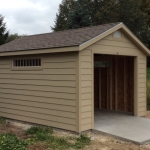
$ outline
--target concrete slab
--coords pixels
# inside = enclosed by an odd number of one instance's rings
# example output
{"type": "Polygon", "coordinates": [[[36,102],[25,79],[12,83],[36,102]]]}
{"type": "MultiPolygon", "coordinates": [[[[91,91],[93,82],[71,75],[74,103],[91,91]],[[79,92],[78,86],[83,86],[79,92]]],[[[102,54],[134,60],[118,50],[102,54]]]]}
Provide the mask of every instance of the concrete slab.
{"type": "Polygon", "coordinates": [[[120,113],[113,111],[101,110],[97,109],[96,111],[95,109],[95,127],[94,131],[96,131],[113,136],[128,141],[133,142],[137,144],[142,144],[149,143],[150,141],[150,119],[148,119],[141,117],[134,117],[132,114],[128,113],[120,113]]]}

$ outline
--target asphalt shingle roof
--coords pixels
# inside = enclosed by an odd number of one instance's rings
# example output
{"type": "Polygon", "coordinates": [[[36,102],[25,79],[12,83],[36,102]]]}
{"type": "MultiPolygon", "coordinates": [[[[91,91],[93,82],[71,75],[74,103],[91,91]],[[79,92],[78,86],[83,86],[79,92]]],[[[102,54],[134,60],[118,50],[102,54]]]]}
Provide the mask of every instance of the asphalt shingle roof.
{"type": "Polygon", "coordinates": [[[14,51],[29,50],[46,49],[50,48],[67,47],[78,46],[101,34],[110,29],[114,27],[120,23],[109,23],[111,24],[107,24],[89,27],[83,28],[74,29],[61,31],[43,34],[32,35],[28,36],[23,36],[13,41],[0,46],[0,52],[9,52],[14,51]]]}

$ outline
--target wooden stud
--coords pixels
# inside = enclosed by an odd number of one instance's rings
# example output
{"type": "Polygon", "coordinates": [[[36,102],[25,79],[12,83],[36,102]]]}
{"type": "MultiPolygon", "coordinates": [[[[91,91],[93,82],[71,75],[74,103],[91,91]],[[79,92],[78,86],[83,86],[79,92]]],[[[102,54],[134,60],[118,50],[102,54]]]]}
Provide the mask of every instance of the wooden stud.
{"type": "Polygon", "coordinates": [[[102,89],[101,84],[101,68],[99,68],[99,108],[101,109],[102,108],[101,103],[101,87],[102,89]]]}
{"type": "Polygon", "coordinates": [[[138,89],[139,85],[138,79],[139,75],[139,71],[138,66],[139,68],[139,57],[138,56],[134,58],[134,116],[140,117],[139,116],[139,111],[138,98],[139,92],[138,94],[139,91],[139,87],[138,89]]]}
{"type": "Polygon", "coordinates": [[[124,111],[127,111],[126,102],[127,104],[126,97],[126,81],[127,83],[126,76],[126,57],[124,57],[124,111]]]}
{"type": "Polygon", "coordinates": [[[109,74],[109,78],[110,80],[109,85],[110,89],[109,87],[110,100],[110,110],[112,110],[112,60],[110,61],[110,65],[109,72],[110,70],[109,74]]]}
{"type": "Polygon", "coordinates": [[[115,110],[117,111],[118,110],[117,103],[118,103],[117,100],[117,57],[116,55],[115,62],[115,110]]]}
{"type": "Polygon", "coordinates": [[[107,68],[107,109],[109,109],[109,68],[107,68]]]}

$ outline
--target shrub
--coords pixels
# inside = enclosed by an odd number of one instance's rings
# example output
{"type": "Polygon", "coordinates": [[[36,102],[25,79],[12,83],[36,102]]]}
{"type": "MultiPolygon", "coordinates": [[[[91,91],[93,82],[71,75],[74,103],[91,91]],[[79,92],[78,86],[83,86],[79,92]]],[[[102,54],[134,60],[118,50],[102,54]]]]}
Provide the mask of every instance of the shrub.
{"type": "Polygon", "coordinates": [[[26,150],[26,146],[28,145],[27,142],[24,141],[19,139],[14,135],[10,134],[6,133],[8,134],[4,133],[6,134],[0,134],[0,150],[26,150]]]}

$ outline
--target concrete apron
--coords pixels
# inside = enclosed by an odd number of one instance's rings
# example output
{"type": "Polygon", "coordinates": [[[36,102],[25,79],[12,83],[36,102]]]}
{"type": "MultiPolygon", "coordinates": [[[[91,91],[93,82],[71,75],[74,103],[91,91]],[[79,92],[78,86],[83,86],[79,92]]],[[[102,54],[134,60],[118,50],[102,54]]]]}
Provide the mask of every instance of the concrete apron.
{"type": "Polygon", "coordinates": [[[128,113],[120,113],[113,111],[101,110],[97,109],[95,110],[94,121],[94,127],[93,131],[95,132],[99,132],[103,134],[118,138],[126,141],[135,143],[140,145],[148,143],[150,143],[150,119],[145,118],[141,117],[134,117],[132,114],[128,113]]]}

